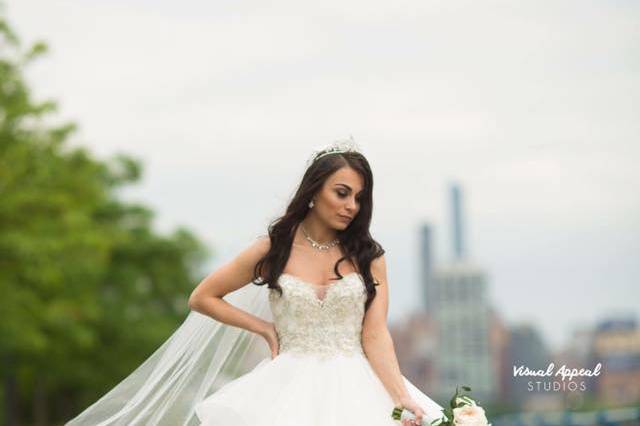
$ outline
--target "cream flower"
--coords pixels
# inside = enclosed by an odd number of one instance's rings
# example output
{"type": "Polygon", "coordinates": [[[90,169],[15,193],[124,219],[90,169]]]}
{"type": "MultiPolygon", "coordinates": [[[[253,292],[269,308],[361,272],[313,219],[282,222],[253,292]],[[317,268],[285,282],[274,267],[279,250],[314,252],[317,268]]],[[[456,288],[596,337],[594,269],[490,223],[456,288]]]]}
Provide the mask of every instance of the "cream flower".
{"type": "Polygon", "coordinates": [[[457,426],[488,426],[488,421],[485,415],[484,409],[482,407],[475,405],[468,405],[460,407],[453,409],[454,420],[453,424],[457,426]]]}

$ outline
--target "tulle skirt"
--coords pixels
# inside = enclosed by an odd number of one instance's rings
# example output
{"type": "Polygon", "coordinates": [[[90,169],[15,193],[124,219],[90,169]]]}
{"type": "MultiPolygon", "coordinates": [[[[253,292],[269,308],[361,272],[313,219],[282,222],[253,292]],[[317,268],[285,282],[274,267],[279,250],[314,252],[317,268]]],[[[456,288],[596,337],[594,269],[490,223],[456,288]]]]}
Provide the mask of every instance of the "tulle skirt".
{"type": "MultiPolygon", "coordinates": [[[[364,355],[337,355],[327,358],[312,355],[284,352],[273,358],[266,358],[246,374],[228,383],[201,401],[195,408],[196,414],[203,426],[362,426],[396,426],[400,423],[390,417],[394,406],[393,401],[364,355]]],[[[423,409],[435,417],[441,413],[441,407],[402,376],[408,391],[423,409]]]]}

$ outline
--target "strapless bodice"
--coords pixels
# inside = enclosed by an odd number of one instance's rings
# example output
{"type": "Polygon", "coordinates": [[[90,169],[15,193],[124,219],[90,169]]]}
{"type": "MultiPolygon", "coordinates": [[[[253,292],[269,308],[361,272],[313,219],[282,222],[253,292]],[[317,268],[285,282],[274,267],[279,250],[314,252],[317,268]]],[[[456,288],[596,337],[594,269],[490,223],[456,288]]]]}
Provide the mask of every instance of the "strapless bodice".
{"type": "Polygon", "coordinates": [[[306,282],[291,274],[281,274],[278,280],[283,292],[281,296],[275,289],[269,289],[269,302],[279,340],[279,353],[288,352],[318,355],[324,357],[340,354],[349,355],[357,353],[363,354],[361,335],[364,310],[367,295],[362,277],[356,272],[352,272],[331,284],[320,286],[306,282]]]}

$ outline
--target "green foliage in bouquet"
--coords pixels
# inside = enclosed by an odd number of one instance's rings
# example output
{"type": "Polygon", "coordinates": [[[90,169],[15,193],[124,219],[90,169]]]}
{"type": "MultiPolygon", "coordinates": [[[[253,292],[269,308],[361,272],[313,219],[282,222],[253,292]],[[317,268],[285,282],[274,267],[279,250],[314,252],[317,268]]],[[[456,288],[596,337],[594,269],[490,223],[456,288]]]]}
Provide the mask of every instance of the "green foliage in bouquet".
{"type": "MultiPolygon", "coordinates": [[[[453,409],[461,407],[467,405],[474,405],[477,403],[467,395],[462,395],[458,387],[456,387],[456,391],[450,401],[449,407],[442,410],[444,417],[447,419],[441,423],[437,423],[440,425],[449,426],[454,424],[454,416],[453,409]]],[[[463,391],[470,392],[472,388],[463,385],[462,388],[463,391]]]]}
{"type": "MultiPolygon", "coordinates": [[[[422,418],[422,426],[449,426],[469,424],[490,426],[487,420],[482,407],[478,406],[476,401],[469,396],[462,393],[457,386],[456,391],[449,403],[449,407],[442,409],[442,414],[436,418],[430,416],[425,413],[422,418]]],[[[391,417],[395,420],[410,419],[414,419],[416,415],[401,407],[394,407],[391,417]]],[[[471,388],[468,386],[461,386],[463,391],[470,392],[471,388]]]]}

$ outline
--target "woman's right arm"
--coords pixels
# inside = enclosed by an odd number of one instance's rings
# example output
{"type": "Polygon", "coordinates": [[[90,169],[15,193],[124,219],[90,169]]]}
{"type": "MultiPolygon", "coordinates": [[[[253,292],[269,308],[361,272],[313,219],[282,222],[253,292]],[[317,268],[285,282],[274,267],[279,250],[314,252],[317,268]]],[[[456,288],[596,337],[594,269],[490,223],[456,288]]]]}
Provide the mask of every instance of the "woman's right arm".
{"type": "Polygon", "coordinates": [[[236,307],[224,300],[223,296],[246,285],[252,281],[255,264],[268,252],[270,245],[270,240],[268,236],[264,236],[257,239],[248,247],[241,252],[232,260],[210,274],[201,281],[192,292],[188,301],[189,308],[223,323],[245,329],[264,336],[273,325],[269,322],[236,307]]]}

